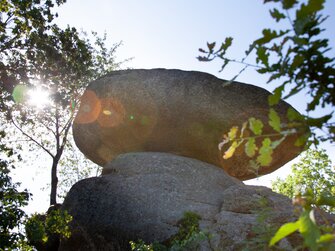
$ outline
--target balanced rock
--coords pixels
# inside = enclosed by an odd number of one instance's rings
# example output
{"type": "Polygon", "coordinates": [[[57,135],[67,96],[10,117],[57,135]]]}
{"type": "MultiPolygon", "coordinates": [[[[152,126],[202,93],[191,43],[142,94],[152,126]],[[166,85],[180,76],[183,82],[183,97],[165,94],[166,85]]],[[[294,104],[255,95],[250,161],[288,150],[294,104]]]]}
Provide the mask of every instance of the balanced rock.
{"type": "MultiPolygon", "coordinates": [[[[176,70],[154,69],[152,70],[129,70],[113,72],[95,81],[91,82],[83,96],[80,108],[74,122],[73,131],[76,144],[85,155],[94,162],[103,166],[120,154],[130,152],[166,152],[197,159],[223,168],[230,175],[242,180],[250,179],[256,176],[254,169],[250,167],[248,157],[241,151],[237,151],[231,159],[225,160],[221,157],[226,148],[218,150],[218,146],[224,135],[234,126],[240,126],[251,117],[255,117],[267,124],[269,108],[267,99],[270,93],[263,89],[252,85],[235,82],[230,83],[205,73],[176,70]]],[[[258,169],[258,175],[270,173],[280,167],[300,153],[301,149],[294,146],[295,137],[288,137],[274,152],[271,165],[258,169]]],[[[282,121],[286,121],[286,113],[290,105],[281,101],[275,108],[280,116],[282,121]]],[[[273,132],[268,128],[264,128],[264,133],[273,132]]]]}
{"type": "Polygon", "coordinates": [[[241,250],[252,230],[252,227],[261,224],[257,219],[259,213],[267,207],[270,213],[267,220],[280,224],[293,219],[291,202],[287,197],[274,193],[269,188],[246,186],[240,181],[226,174],[225,170],[201,161],[167,153],[130,153],[119,156],[105,167],[109,174],[80,181],[72,187],[65,200],[63,206],[73,217],[71,238],[62,242],[59,250],[63,251],[72,250],[127,250],[127,246],[130,240],[135,241],[139,239],[149,243],[156,241],[163,242],[178,232],[178,222],[186,211],[194,212],[201,216],[200,226],[203,231],[209,233],[212,237],[200,246],[202,250],[241,250]]]}

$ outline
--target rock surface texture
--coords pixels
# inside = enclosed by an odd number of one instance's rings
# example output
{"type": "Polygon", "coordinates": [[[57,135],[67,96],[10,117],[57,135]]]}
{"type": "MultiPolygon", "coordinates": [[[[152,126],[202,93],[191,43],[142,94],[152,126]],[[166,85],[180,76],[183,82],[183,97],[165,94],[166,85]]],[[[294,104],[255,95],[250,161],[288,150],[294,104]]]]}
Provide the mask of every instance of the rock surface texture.
{"type": "Polygon", "coordinates": [[[177,232],[177,223],[182,217],[185,211],[195,212],[201,216],[200,226],[204,231],[208,231],[212,237],[201,246],[200,250],[241,250],[252,230],[252,227],[261,224],[257,219],[259,213],[265,208],[264,201],[271,212],[269,220],[279,224],[292,219],[292,209],[291,202],[287,197],[274,193],[270,189],[263,187],[246,186],[240,181],[226,174],[224,170],[215,166],[197,160],[166,153],[148,153],[131,153],[120,155],[105,167],[109,174],[80,181],[73,186],[65,200],[63,206],[73,217],[73,235],[69,240],[61,242],[60,250],[127,250],[127,244],[129,240],[141,239],[147,242],[163,241],[168,239],[177,232]]]}
{"type": "MultiPolygon", "coordinates": [[[[218,145],[222,140],[223,134],[227,133],[232,126],[240,126],[250,117],[255,117],[267,124],[269,108],[267,98],[270,93],[263,89],[255,86],[236,82],[229,83],[206,73],[176,70],[155,69],[151,70],[133,70],[117,71],[90,83],[84,95],[79,112],[74,122],[73,130],[75,141],[80,150],[90,159],[99,165],[104,166],[120,154],[131,152],[166,152],[197,159],[223,168],[230,175],[242,180],[250,179],[255,177],[254,170],[249,167],[249,158],[242,152],[237,151],[231,159],[223,160],[222,155],[226,148],[218,151],[218,145]]],[[[275,151],[271,165],[260,169],[258,174],[264,174],[272,172],[296,156],[302,150],[294,146],[295,138],[288,137],[275,151]]],[[[282,121],[286,121],[286,111],[290,106],[284,102],[280,102],[275,109],[280,114],[282,121]]],[[[269,128],[265,128],[265,133],[269,132],[269,128]]]]}

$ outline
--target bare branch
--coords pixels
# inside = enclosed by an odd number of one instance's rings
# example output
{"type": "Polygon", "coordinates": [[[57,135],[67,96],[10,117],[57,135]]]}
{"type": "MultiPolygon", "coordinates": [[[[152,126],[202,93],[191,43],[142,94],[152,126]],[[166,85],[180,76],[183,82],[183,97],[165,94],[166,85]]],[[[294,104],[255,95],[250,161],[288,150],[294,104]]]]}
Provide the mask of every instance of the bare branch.
{"type": "Polygon", "coordinates": [[[13,19],[12,18],[14,15],[14,13],[13,13],[9,15],[8,16],[4,23],[5,25],[9,24],[9,21],[10,23],[13,19]]]}
{"type": "Polygon", "coordinates": [[[49,131],[51,131],[54,136],[56,137],[56,134],[54,130],[50,127],[41,121],[40,123],[49,131]]]}
{"type": "Polygon", "coordinates": [[[227,60],[231,62],[241,64],[246,66],[249,67],[249,66],[255,68],[259,68],[257,69],[263,68],[259,65],[257,65],[244,62],[245,58],[242,59],[242,61],[231,59],[227,59],[229,58],[222,57],[218,55],[215,55],[215,57],[218,57],[222,59],[227,60]]]}
{"type": "MultiPolygon", "coordinates": [[[[57,104],[56,106],[56,112],[55,116],[56,122],[55,126],[56,128],[55,134],[57,135],[55,135],[56,141],[56,150],[58,153],[58,151],[60,147],[60,140],[59,125],[59,112],[57,104]]],[[[57,156],[57,152],[56,154],[57,156]]]]}
{"type": "Polygon", "coordinates": [[[71,127],[71,123],[69,123],[68,122],[67,127],[63,127],[65,128],[62,144],[61,146],[62,150],[63,150],[65,146],[67,141],[67,137],[69,132],[69,130],[71,127]]]}
{"type": "Polygon", "coordinates": [[[64,126],[61,130],[60,134],[61,134],[68,129],[66,128],[71,126],[69,125],[71,125],[74,118],[74,113],[72,113],[70,117],[64,126]]]}
{"type": "Polygon", "coordinates": [[[33,142],[41,148],[53,158],[54,158],[54,156],[43,144],[39,142],[27,133],[19,126],[16,123],[12,117],[11,120],[11,121],[14,126],[25,136],[31,141],[33,142]]]}

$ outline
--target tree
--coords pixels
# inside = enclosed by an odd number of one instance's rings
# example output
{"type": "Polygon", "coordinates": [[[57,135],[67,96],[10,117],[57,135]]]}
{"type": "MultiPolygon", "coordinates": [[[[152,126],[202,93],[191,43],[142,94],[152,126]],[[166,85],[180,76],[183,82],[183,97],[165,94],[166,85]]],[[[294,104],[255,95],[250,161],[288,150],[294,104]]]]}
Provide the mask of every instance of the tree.
{"type": "MultiPolygon", "coordinates": [[[[70,135],[70,130],[84,87],[89,81],[118,67],[120,63],[116,63],[114,54],[120,43],[109,49],[105,46],[106,36],[99,38],[95,32],[93,35],[95,40],[93,45],[85,34],[81,34],[74,28],[68,27],[63,30],[51,22],[56,15],[51,12],[54,2],[49,0],[43,1],[38,0],[22,1],[7,1],[1,2],[1,12],[0,41],[2,38],[0,49],[0,77],[2,93],[2,106],[8,121],[32,143],[39,149],[41,149],[52,158],[51,179],[50,206],[57,203],[57,191],[58,181],[57,170],[70,135]],[[34,89],[41,90],[49,93],[50,103],[43,107],[33,107],[29,102],[29,92],[34,89]]],[[[57,5],[65,2],[56,0],[57,5]]]]}
{"type": "MultiPolygon", "coordinates": [[[[28,190],[18,191],[19,183],[14,183],[9,175],[10,171],[9,168],[10,162],[4,158],[9,156],[9,158],[13,156],[13,150],[7,147],[0,141],[0,146],[1,154],[6,156],[0,156],[0,250],[12,250],[19,247],[24,240],[24,235],[20,231],[23,225],[26,215],[22,208],[23,206],[27,205],[30,195],[27,191],[28,190]]],[[[0,140],[2,140],[5,133],[1,132],[0,140]]]]}
{"type": "Polygon", "coordinates": [[[63,199],[65,198],[69,190],[74,184],[80,180],[90,177],[95,176],[100,176],[102,169],[102,167],[94,163],[88,159],[82,156],[84,155],[78,150],[73,141],[72,133],[67,143],[66,149],[59,163],[59,170],[58,174],[59,178],[58,188],[58,198],[63,199]]]}
{"type": "Polygon", "coordinates": [[[26,54],[27,50],[36,48],[35,40],[38,39],[38,35],[44,36],[51,28],[51,22],[57,14],[52,13],[51,9],[55,4],[60,5],[66,1],[58,0],[54,1],[50,0],[41,1],[37,0],[25,1],[19,1],[5,0],[0,3],[0,59],[0,77],[2,96],[1,102],[2,108],[6,108],[4,102],[12,99],[11,95],[16,85],[29,79],[30,62],[26,60],[27,56],[26,54]]]}
{"type": "Polygon", "coordinates": [[[19,247],[20,243],[24,241],[24,235],[17,230],[22,228],[26,215],[22,208],[28,204],[29,197],[29,193],[25,190],[20,192],[18,189],[19,185],[18,183],[13,183],[11,178],[9,175],[10,171],[7,167],[8,163],[4,160],[0,160],[0,226],[0,250],[11,250],[19,247]]]}
{"type": "MultiPolygon", "coordinates": [[[[321,195],[326,196],[335,196],[335,173],[331,161],[325,151],[326,150],[307,150],[302,156],[299,162],[292,165],[292,173],[290,174],[284,179],[277,178],[276,180],[272,182],[272,189],[276,192],[280,193],[289,197],[293,199],[295,197],[300,194],[301,195],[306,193],[310,190],[316,198],[320,197],[321,195]]],[[[327,207],[323,208],[328,211],[335,212],[334,210],[327,207]]]]}

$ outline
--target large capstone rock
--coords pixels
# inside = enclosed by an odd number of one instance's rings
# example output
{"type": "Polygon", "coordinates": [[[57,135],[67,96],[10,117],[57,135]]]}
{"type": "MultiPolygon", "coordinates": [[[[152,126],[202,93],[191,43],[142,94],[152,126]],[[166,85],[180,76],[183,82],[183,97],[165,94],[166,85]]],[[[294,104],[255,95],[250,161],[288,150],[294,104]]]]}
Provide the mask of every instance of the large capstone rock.
{"type": "MultiPolygon", "coordinates": [[[[205,73],[176,70],[154,69],[152,70],[129,70],[113,72],[95,81],[91,82],[83,96],[80,109],[75,119],[73,129],[75,141],[80,150],[90,159],[99,165],[104,166],[120,154],[130,152],[166,152],[197,159],[223,168],[230,175],[242,180],[256,177],[256,173],[249,163],[250,159],[243,153],[243,147],[239,148],[231,159],[226,160],[222,158],[223,152],[227,150],[228,145],[218,151],[218,146],[224,135],[234,126],[240,126],[251,117],[255,117],[267,124],[269,108],[267,99],[270,93],[263,89],[252,85],[235,82],[230,83],[205,73]]],[[[271,165],[258,169],[258,175],[270,173],[298,155],[302,149],[294,146],[295,137],[288,137],[274,152],[271,165]]],[[[280,102],[275,108],[281,117],[282,121],[286,121],[286,111],[290,106],[284,102],[280,102]]],[[[269,127],[265,127],[264,133],[273,133],[269,127]]]]}
{"type": "Polygon", "coordinates": [[[293,219],[291,202],[287,197],[274,193],[270,189],[263,187],[246,186],[240,181],[226,174],[223,169],[197,160],[165,153],[130,153],[119,156],[106,167],[110,174],[79,181],[72,187],[65,200],[63,206],[73,217],[71,238],[62,242],[59,250],[63,251],[72,250],[125,250],[129,249],[128,241],[141,239],[148,243],[156,241],[165,242],[178,232],[178,222],[186,211],[194,212],[201,216],[200,224],[202,231],[209,233],[212,237],[201,245],[201,250],[241,250],[248,238],[255,237],[254,227],[263,228],[264,224],[273,223],[277,226],[293,219]],[[269,213],[265,221],[259,222],[259,216],[265,209],[269,213]]]}

